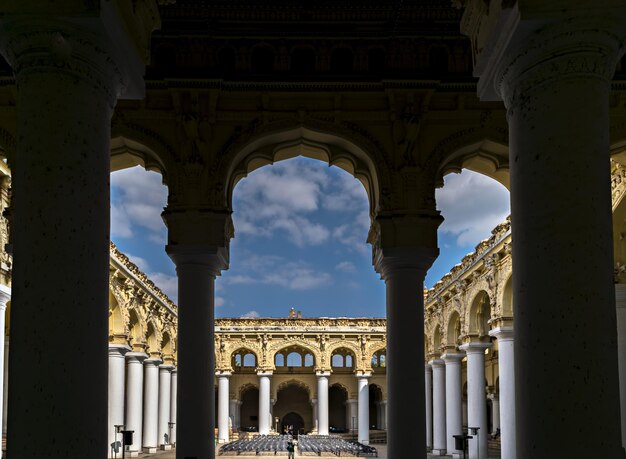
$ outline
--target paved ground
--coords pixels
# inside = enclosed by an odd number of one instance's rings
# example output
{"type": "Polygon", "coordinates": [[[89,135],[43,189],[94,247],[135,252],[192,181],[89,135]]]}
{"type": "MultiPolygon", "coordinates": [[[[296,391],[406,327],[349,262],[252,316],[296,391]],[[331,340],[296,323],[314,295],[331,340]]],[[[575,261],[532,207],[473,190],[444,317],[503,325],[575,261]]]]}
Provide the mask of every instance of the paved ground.
{"type": "MultiPolygon", "coordinates": [[[[175,459],[175,451],[164,451],[166,452],[161,452],[151,455],[141,455],[140,458],[169,459],[175,459]]],[[[219,457],[238,459],[268,459],[276,457],[272,455],[254,456],[242,456],[227,455],[219,457]]],[[[386,445],[375,444],[374,446],[377,450],[379,454],[378,457],[383,459],[387,459],[387,449],[386,445]]],[[[313,455],[301,456],[296,453],[296,457],[301,458],[319,458],[319,456],[311,456],[313,455]]],[[[429,454],[428,458],[451,458],[451,456],[433,456],[429,454]]],[[[337,459],[337,456],[331,455],[327,456],[322,456],[322,458],[330,458],[337,459]]],[[[278,458],[286,459],[286,454],[281,456],[275,456],[278,458]]],[[[490,459],[497,459],[497,457],[490,457],[490,459]]],[[[406,459],[413,459],[408,457],[406,459]]]]}

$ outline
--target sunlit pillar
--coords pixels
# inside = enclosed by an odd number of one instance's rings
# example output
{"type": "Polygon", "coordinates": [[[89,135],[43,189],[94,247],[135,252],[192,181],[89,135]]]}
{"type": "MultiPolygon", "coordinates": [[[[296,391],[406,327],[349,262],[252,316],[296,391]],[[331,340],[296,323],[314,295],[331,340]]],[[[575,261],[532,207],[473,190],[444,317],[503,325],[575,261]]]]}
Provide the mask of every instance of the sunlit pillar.
{"type": "Polygon", "coordinates": [[[369,389],[368,380],[371,376],[371,373],[357,374],[358,390],[358,441],[363,444],[369,444],[369,420],[370,416],[369,409],[369,389]]]}
{"type": "Polygon", "coordinates": [[[224,372],[218,372],[217,376],[218,382],[218,443],[224,443],[229,441],[229,422],[228,424],[229,416],[229,379],[232,373],[222,371],[224,372]]]}
{"type": "Polygon", "coordinates": [[[270,431],[270,419],[271,415],[270,408],[270,384],[272,373],[271,371],[262,371],[257,373],[259,380],[259,400],[258,427],[260,435],[267,435],[270,431]]]}

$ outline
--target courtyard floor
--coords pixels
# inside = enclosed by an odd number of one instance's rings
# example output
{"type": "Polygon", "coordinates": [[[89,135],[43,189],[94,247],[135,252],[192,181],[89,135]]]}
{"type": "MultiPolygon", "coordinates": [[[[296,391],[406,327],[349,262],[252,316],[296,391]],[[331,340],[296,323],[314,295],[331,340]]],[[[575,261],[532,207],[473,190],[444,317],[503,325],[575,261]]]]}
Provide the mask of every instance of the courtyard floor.
{"type": "MultiPolygon", "coordinates": [[[[149,455],[140,455],[139,458],[169,459],[175,459],[175,450],[165,451],[149,455]]],[[[284,458],[286,459],[287,455],[276,456],[270,455],[254,456],[243,456],[225,455],[220,457],[226,458],[249,459],[256,459],[265,458],[269,459],[271,457],[284,458]]],[[[373,446],[377,449],[379,458],[383,459],[387,459],[387,446],[385,445],[376,444],[371,446],[373,446]]],[[[319,458],[320,456],[309,455],[303,456],[296,454],[296,458],[319,458]]],[[[435,456],[428,454],[428,458],[451,458],[451,456],[435,456]]],[[[335,459],[338,457],[334,455],[330,455],[328,456],[321,456],[323,458],[331,458],[335,459]]],[[[499,459],[499,456],[490,456],[489,459],[499,459]]],[[[405,459],[413,459],[408,457],[405,459]]],[[[217,450],[216,453],[216,458],[217,457],[217,450]]]]}

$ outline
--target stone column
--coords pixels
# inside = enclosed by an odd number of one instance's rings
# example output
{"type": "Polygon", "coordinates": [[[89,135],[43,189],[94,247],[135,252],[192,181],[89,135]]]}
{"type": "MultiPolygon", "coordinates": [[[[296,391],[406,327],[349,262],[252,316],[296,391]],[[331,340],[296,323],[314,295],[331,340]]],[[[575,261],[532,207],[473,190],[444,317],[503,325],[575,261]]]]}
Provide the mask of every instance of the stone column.
{"type": "Polygon", "coordinates": [[[489,395],[488,397],[491,401],[492,415],[492,434],[495,434],[500,428],[500,413],[499,400],[498,395],[494,393],[489,395]]]}
{"type": "Polygon", "coordinates": [[[109,446],[107,450],[109,457],[113,457],[114,453],[111,444],[119,440],[121,443],[121,435],[118,435],[116,430],[115,425],[119,425],[124,426],[125,380],[125,359],[124,355],[130,350],[130,346],[123,344],[110,344],[109,349],[108,394],[108,444],[109,446]]]}
{"type": "Polygon", "coordinates": [[[177,358],[178,369],[177,384],[177,417],[176,421],[177,457],[214,458],[215,391],[214,384],[215,353],[214,332],[214,301],[215,279],[228,265],[228,253],[224,220],[229,217],[191,211],[178,211],[168,207],[163,216],[167,223],[169,243],[166,251],[175,264],[178,278],[178,335],[177,358]],[[222,238],[221,247],[198,243],[196,238],[206,233],[222,238]],[[181,241],[191,241],[182,245],[181,241]]]}
{"type": "Polygon", "coordinates": [[[485,349],[491,347],[491,343],[475,342],[472,342],[461,345],[460,349],[466,352],[467,356],[468,392],[468,427],[479,427],[478,435],[469,440],[468,453],[469,459],[487,458],[487,442],[489,433],[488,430],[486,405],[485,364],[484,356],[485,349]],[[478,448],[476,444],[478,441],[478,448]]]}
{"type": "Polygon", "coordinates": [[[408,366],[405,364],[415,360],[415,356],[424,356],[424,299],[423,284],[426,272],[438,254],[436,247],[436,229],[442,220],[436,211],[429,215],[425,212],[418,217],[400,219],[388,218],[377,220],[381,227],[381,244],[400,245],[389,248],[375,249],[374,264],[386,284],[387,324],[387,338],[388,458],[401,458],[410,451],[416,459],[426,458],[425,377],[422,365],[408,366]],[[405,237],[409,234],[417,239],[420,247],[403,247],[405,237]],[[414,413],[416,417],[409,423],[406,419],[407,412],[414,413]]]}
{"type": "Polygon", "coordinates": [[[498,359],[499,373],[499,398],[493,398],[494,410],[494,431],[498,426],[501,430],[501,459],[517,459],[516,449],[517,445],[516,436],[516,388],[515,373],[514,340],[513,327],[507,326],[500,326],[490,331],[490,335],[497,338],[499,355],[498,359]],[[498,413],[498,425],[496,425],[496,406],[498,413]]]}
{"type": "Polygon", "coordinates": [[[318,435],[329,435],[329,416],[328,393],[328,378],[331,373],[320,371],[316,372],[317,377],[318,411],[318,435]]]}
{"type": "Polygon", "coordinates": [[[462,455],[462,451],[455,448],[455,440],[454,435],[459,435],[463,433],[462,426],[462,396],[461,361],[464,356],[464,354],[453,351],[447,351],[442,355],[442,359],[445,363],[446,379],[446,447],[448,454],[458,454],[462,455]]]}
{"type": "Polygon", "coordinates": [[[224,372],[220,371],[216,374],[218,381],[218,443],[225,443],[229,441],[229,384],[230,372],[224,372]]]}
{"type": "Polygon", "coordinates": [[[139,22],[131,8],[118,8],[112,3],[48,2],[35,12],[34,2],[6,2],[0,22],[0,51],[14,71],[16,83],[16,127],[17,149],[12,166],[12,245],[13,251],[12,282],[11,353],[9,361],[8,456],[23,459],[40,457],[53,458],[70,457],[78,451],[104,455],[107,448],[109,227],[110,121],[118,96],[142,97],[144,62],[147,43],[135,42],[134,37],[148,37],[159,19],[155,1],[147,1],[139,22]],[[60,441],[67,437],[69,425],[72,429],[72,441],[60,441]],[[59,262],[68,259],[68,253],[72,258],[59,269],[59,262]]]}
{"type": "Polygon", "coordinates": [[[367,373],[357,375],[358,389],[358,441],[363,444],[369,444],[369,421],[370,417],[369,408],[369,389],[368,380],[372,374],[367,373]]]}
{"type": "Polygon", "coordinates": [[[432,455],[446,455],[446,384],[445,365],[444,361],[440,359],[434,359],[429,362],[432,368],[433,378],[433,444],[432,455]]]}
{"type": "Polygon", "coordinates": [[[175,446],[176,442],[176,429],[177,407],[177,369],[176,367],[171,370],[171,384],[170,407],[170,418],[169,422],[172,424],[172,428],[170,430],[170,443],[175,446]]]}
{"type": "Polygon", "coordinates": [[[144,361],[144,403],[143,426],[143,451],[147,453],[155,453],[159,444],[158,435],[158,416],[159,394],[159,366],[163,360],[156,358],[151,358],[144,361]]]}
{"type": "Polygon", "coordinates": [[[171,405],[171,372],[174,366],[170,365],[161,365],[159,368],[159,388],[158,411],[158,445],[161,445],[162,449],[165,449],[171,445],[170,432],[169,426],[171,405]],[[165,434],[168,438],[167,443],[165,440],[165,434]]]}
{"type": "Polygon", "coordinates": [[[235,431],[239,428],[237,412],[238,408],[238,400],[234,399],[230,399],[232,400],[229,400],[229,417],[231,420],[232,426],[232,430],[235,431]]]}
{"type": "Polygon", "coordinates": [[[318,430],[318,406],[317,399],[313,399],[311,400],[312,410],[312,414],[313,430],[317,432],[318,430]]]}
{"type": "Polygon", "coordinates": [[[348,420],[347,425],[350,432],[353,433],[357,430],[358,422],[358,400],[350,399],[345,402],[348,404],[348,420]]]}
{"type": "Polygon", "coordinates": [[[259,431],[260,434],[265,435],[269,434],[270,430],[270,380],[272,375],[272,371],[261,371],[257,373],[259,380],[259,411],[258,415],[259,431]]]}
{"type": "Polygon", "coordinates": [[[433,419],[432,376],[432,369],[430,364],[425,364],[425,379],[426,421],[426,446],[428,451],[432,451],[433,445],[433,419]]]}
{"type": "Polygon", "coordinates": [[[571,2],[556,0],[547,8],[536,2],[520,2],[495,14],[486,27],[476,27],[480,17],[475,22],[466,17],[467,33],[472,29],[479,94],[482,100],[501,98],[506,105],[509,131],[513,264],[513,299],[519,308],[515,309],[515,357],[516,399],[522,402],[516,408],[517,456],[521,458],[540,457],[624,457],[619,424],[615,305],[613,279],[613,250],[609,150],[609,97],[613,73],[624,49],[626,13],[622,2],[582,0],[570,9],[571,2]],[[576,356],[574,364],[562,356],[576,356]],[[548,319],[558,311],[558,321],[548,319]]]}
{"type": "Polygon", "coordinates": [[[618,363],[619,381],[620,401],[621,423],[621,432],[622,446],[626,449],[626,284],[615,284],[616,311],[617,325],[617,345],[618,363]]]}
{"type": "Polygon", "coordinates": [[[131,454],[131,458],[137,456],[137,452],[141,451],[143,436],[143,392],[144,374],[143,361],[149,356],[142,352],[130,352],[126,354],[127,367],[126,394],[126,429],[134,431],[133,438],[133,444],[130,448],[131,454]]]}
{"type": "Polygon", "coordinates": [[[8,395],[8,387],[9,355],[10,337],[6,336],[4,340],[4,365],[3,384],[4,384],[2,397],[3,396],[2,424],[2,433],[6,436],[7,430],[7,417],[8,395]]]}

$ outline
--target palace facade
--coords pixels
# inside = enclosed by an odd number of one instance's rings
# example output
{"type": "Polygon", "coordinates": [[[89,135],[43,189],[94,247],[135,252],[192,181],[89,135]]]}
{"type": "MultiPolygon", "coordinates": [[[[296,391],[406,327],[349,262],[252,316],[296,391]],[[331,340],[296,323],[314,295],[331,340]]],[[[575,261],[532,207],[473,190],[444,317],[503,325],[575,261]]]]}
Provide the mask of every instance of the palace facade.
{"type": "Polygon", "coordinates": [[[623,343],[625,265],[622,210],[611,213],[610,156],[620,162],[626,147],[626,65],[626,7],[623,0],[380,0],[292,1],[272,0],[20,0],[0,3],[0,146],[11,170],[11,285],[7,452],[11,459],[64,459],[76,453],[108,450],[108,356],[110,296],[109,171],[138,164],[161,173],[169,191],[163,216],[169,232],[165,249],[176,265],[179,284],[176,344],[177,396],[175,430],[178,458],[215,456],[209,437],[214,432],[214,279],[230,265],[229,242],[236,232],[232,220],[232,192],[239,180],[253,169],[301,154],[346,169],[363,183],[370,201],[372,263],[386,283],[386,410],[389,459],[425,458],[428,441],[425,367],[405,364],[427,355],[433,369],[433,425],[441,432],[441,377],[456,329],[448,330],[448,315],[439,320],[439,333],[424,333],[423,278],[438,254],[437,229],[442,221],[434,195],[445,174],[468,167],[510,186],[512,230],[512,287],[514,370],[503,372],[505,334],[488,340],[489,333],[509,333],[506,315],[499,316],[482,260],[477,275],[435,294],[438,309],[462,296],[469,311],[458,310],[468,369],[468,423],[477,412],[482,422],[483,362],[495,346],[500,356],[500,406],[505,405],[504,374],[515,377],[515,441],[510,458],[625,458],[620,428],[618,346],[623,343]],[[463,288],[480,288],[476,298],[463,294],[463,288]],[[70,425],[72,442],[60,442],[70,425]]]}

